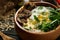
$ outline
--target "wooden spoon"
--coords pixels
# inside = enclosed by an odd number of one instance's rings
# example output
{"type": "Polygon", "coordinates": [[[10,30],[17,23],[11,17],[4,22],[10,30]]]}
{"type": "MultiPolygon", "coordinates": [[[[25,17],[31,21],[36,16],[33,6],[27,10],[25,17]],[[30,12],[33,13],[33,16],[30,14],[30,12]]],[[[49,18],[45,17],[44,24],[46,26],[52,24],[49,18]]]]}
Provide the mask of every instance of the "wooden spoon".
{"type": "Polygon", "coordinates": [[[0,36],[1,36],[3,40],[17,40],[6,35],[0,31],[0,36]]]}

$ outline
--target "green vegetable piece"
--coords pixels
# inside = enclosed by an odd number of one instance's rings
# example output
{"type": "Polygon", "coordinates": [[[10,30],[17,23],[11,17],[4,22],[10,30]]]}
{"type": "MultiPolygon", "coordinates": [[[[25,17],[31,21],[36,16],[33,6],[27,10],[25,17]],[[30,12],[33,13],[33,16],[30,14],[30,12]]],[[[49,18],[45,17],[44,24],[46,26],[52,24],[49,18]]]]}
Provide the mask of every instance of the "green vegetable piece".
{"type": "Polygon", "coordinates": [[[24,29],[28,30],[30,29],[26,28],[24,29]]]}
{"type": "Polygon", "coordinates": [[[56,28],[59,24],[58,23],[58,19],[56,19],[50,23],[44,24],[43,22],[41,30],[45,32],[47,32],[51,30],[56,29],[56,28]]]}
{"type": "Polygon", "coordinates": [[[49,26],[48,26],[50,30],[52,30],[56,28],[59,24],[58,23],[58,19],[57,19],[53,21],[52,21],[49,26]]]}
{"type": "Polygon", "coordinates": [[[54,10],[54,8],[50,7],[45,7],[50,10],[54,10]]]}
{"type": "Polygon", "coordinates": [[[47,25],[46,22],[43,22],[41,29],[42,31],[47,32],[49,30],[47,26],[45,25],[47,25]]]}
{"type": "Polygon", "coordinates": [[[29,27],[30,30],[33,28],[29,27]]]}
{"type": "Polygon", "coordinates": [[[39,9],[43,9],[43,6],[39,6],[38,10],[39,9]]]}
{"type": "Polygon", "coordinates": [[[51,25],[58,26],[58,19],[55,19],[55,20],[51,22],[51,25]]]}
{"type": "Polygon", "coordinates": [[[50,30],[47,28],[45,28],[41,31],[48,32],[50,30]]]}
{"type": "Polygon", "coordinates": [[[36,28],[41,29],[42,27],[42,25],[38,25],[38,27],[36,28]]]}
{"type": "Polygon", "coordinates": [[[44,12],[42,12],[42,15],[46,15],[46,13],[44,12]]]}
{"type": "Polygon", "coordinates": [[[53,14],[51,15],[57,15],[58,13],[54,11],[49,11],[53,14]]]}
{"type": "Polygon", "coordinates": [[[34,14],[34,18],[37,22],[41,22],[40,21],[34,14]]]}
{"type": "Polygon", "coordinates": [[[60,11],[60,8],[55,9],[58,11],[60,11]]]}
{"type": "Polygon", "coordinates": [[[50,18],[49,19],[53,21],[54,20],[57,18],[56,15],[52,15],[48,17],[50,18]]]}
{"type": "Polygon", "coordinates": [[[33,28],[30,27],[28,28],[24,28],[27,30],[31,30],[33,28]]]}
{"type": "Polygon", "coordinates": [[[55,10],[51,10],[50,12],[50,16],[49,17],[52,21],[56,19],[60,19],[60,13],[59,12],[55,10]]]}

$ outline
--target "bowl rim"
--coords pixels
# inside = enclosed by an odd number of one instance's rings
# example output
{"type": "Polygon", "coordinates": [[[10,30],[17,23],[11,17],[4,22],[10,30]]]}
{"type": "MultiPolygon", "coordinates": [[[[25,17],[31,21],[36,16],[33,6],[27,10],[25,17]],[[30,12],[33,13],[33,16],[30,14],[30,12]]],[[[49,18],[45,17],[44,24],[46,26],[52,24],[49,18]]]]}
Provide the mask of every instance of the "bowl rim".
{"type": "MultiPolygon", "coordinates": [[[[27,30],[20,26],[18,22],[17,21],[17,16],[18,12],[24,8],[24,6],[22,6],[22,7],[18,9],[14,17],[14,20],[17,26],[18,27],[22,30],[28,33],[33,34],[46,34],[54,32],[60,28],[60,24],[55,30],[52,30],[48,32],[42,32],[44,33],[40,32],[32,32],[27,30]]],[[[48,2],[29,2],[25,4],[32,3],[41,3],[48,4],[56,8],[58,7],[48,2]]]]}

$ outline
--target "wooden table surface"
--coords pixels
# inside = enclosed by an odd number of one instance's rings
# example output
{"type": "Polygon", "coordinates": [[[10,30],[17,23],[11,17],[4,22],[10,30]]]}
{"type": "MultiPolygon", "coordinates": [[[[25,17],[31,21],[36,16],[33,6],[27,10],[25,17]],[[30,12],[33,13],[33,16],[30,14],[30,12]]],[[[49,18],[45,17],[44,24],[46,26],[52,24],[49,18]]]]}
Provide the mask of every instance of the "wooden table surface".
{"type": "MultiPolygon", "coordinates": [[[[17,34],[15,31],[15,29],[11,29],[13,30],[4,31],[2,32],[9,36],[16,39],[17,40],[22,40],[17,34]]],[[[60,40],[60,37],[59,37],[55,40],[60,40]]],[[[0,36],[0,40],[3,40],[1,38],[0,36]]]]}

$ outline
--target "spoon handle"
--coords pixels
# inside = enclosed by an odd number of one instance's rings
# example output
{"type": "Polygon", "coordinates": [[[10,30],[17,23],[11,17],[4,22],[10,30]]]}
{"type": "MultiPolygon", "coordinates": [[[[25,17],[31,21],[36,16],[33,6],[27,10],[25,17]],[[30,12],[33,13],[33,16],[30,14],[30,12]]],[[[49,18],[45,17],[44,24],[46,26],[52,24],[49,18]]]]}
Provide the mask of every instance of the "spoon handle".
{"type": "Polygon", "coordinates": [[[0,36],[1,36],[3,40],[15,40],[15,39],[10,37],[6,35],[0,31],[0,36]]]}

